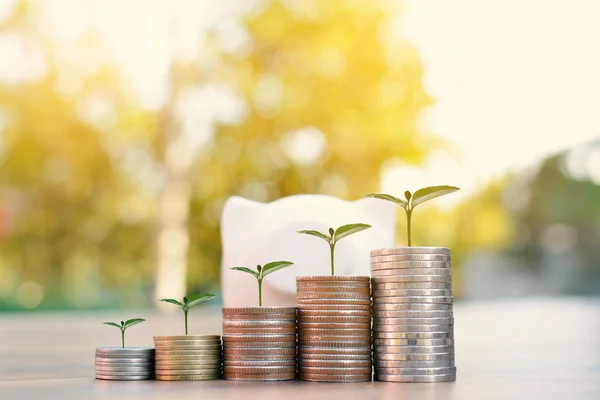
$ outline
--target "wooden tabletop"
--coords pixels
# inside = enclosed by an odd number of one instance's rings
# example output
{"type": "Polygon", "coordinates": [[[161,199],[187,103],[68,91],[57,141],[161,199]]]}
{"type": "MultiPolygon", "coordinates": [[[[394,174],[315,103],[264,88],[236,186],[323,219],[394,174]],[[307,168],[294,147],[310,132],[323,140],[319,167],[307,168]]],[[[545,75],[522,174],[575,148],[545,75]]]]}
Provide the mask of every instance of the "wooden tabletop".
{"type": "MultiPolygon", "coordinates": [[[[376,382],[349,384],[329,384],[294,381],[278,383],[216,381],[196,382],[121,382],[94,380],[94,352],[96,347],[119,345],[120,331],[100,324],[105,321],[119,321],[126,318],[141,317],[149,321],[128,330],[126,341],[130,346],[152,345],[152,335],[182,334],[183,318],[180,314],[161,314],[154,311],[122,312],[0,314],[0,399],[199,399],[286,399],[334,400],[433,399],[600,399],[600,300],[572,299],[552,300],[533,299],[455,304],[455,321],[457,381],[453,383],[421,384],[403,384],[376,382]]],[[[220,309],[203,308],[190,314],[190,333],[221,333],[220,309]]]]}

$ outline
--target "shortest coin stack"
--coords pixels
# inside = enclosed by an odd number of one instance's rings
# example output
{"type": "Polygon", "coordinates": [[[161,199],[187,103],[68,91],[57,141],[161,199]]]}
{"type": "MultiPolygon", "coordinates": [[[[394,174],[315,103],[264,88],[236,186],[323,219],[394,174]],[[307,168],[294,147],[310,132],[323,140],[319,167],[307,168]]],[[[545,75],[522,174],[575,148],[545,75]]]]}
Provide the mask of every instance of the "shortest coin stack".
{"type": "Polygon", "coordinates": [[[296,379],[296,307],[248,307],[244,308],[223,308],[223,378],[231,380],[279,381],[296,379]]]}
{"type": "Polygon", "coordinates": [[[96,349],[95,364],[96,378],[104,380],[145,380],[152,379],[154,370],[154,349],[145,347],[132,347],[128,348],[112,347],[102,347],[96,349]]]}
{"type": "Polygon", "coordinates": [[[221,372],[221,339],[219,335],[195,335],[191,336],[155,336],[154,340],[156,352],[156,361],[155,368],[157,380],[170,381],[185,381],[208,380],[219,379],[221,372]]]}

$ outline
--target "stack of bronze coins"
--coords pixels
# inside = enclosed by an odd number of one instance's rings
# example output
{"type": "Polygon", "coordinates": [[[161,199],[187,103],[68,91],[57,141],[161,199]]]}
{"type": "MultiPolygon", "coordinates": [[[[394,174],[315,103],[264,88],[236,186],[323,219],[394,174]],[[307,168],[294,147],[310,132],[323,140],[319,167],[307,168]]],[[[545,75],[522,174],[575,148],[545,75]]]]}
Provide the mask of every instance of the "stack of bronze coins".
{"type": "Polygon", "coordinates": [[[372,250],[371,255],[371,264],[373,292],[373,319],[375,380],[393,382],[447,382],[456,380],[454,349],[451,251],[447,248],[425,247],[406,247],[404,248],[372,250]]]}
{"type": "Polygon", "coordinates": [[[372,377],[371,307],[370,278],[361,276],[313,276],[313,277],[297,277],[298,329],[298,377],[303,380],[325,382],[355,382],[370,381],[372,377]]]}
{"type": "Polygon", "coordinates": [[[107,347],[96,348],[95,366],[97,379],[108,380],[145,380],[152,379],[154,372],[154,349],[146,347],[129,347],[127,348],[107,347]]]}
{"type": "Polygon", "coordinates": [[[219,335],[189,335],[184,336],[154,336],[155,350],[155,368],[157,380],[173,381],[210,380],[219,378],[221,374],[221,339],[219,335]]]}
{"type": "Polygon", "coordinates": [[[277,381],[295,379],[296,375],[296,307],[245,307],[243,308],[223,308],[223,379],[234,380],[277,381]]]}

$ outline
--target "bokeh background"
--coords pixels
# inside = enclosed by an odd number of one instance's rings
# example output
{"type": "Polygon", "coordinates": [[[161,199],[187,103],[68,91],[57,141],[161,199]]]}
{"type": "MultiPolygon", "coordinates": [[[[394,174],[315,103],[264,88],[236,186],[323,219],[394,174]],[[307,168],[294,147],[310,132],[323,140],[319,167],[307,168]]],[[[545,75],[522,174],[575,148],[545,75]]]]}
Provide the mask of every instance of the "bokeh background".
{"type": "MultiPolygon", "coordinates": [[[[600,124],[598,109],[600,88],[599,5],[596,1],[486,0],[252,0],[248,1],[174,0],[0,0],[0,311],[65,309],[154,308],[154,291],[160,269],[186,271],[188,292],[218,291],[220,254],[219,221],[223,202],[232,194],[266,202],[297,193],[325,193],[352,200],[377,190],[401,196],[404,190],[439,184],[459,185],[463,191],[421,207],[414,215],[414,243],[453,248],[457,298],[478,299],[518,296],[600,295],[600,124]]],[[[405,221],[399,211],[397,244],[405,243],[405,221]]]]}

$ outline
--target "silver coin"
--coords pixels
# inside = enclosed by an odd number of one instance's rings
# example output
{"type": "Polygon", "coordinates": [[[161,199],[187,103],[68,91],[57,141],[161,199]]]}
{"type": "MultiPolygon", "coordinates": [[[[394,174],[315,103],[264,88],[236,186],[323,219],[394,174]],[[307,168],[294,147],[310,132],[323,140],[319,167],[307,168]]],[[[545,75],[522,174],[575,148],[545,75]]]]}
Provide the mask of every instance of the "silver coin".
{"type": "Polygon", "coordinates": [[[373,276],[373,281],[379,283],[392,283],[415,282],[435,282],[452,283],[452,275],[432,275],[422,274],[420,275],[403,275],[381,276],[373,276]]]}
{"type": "Polygon", "coordinates": [[[229,315],[233,314],[237,315],[260,314],[260,315],[279,314],[296,314],[296,307],[270,306],[262,306],[260,307],[238,307],[222,308],[222,315],[229,315]]]}
{"type": "Polygon", "coordinates": [[[453,324],[429,325],[380,325],[374,324],[373,329],[374,332],[434,332],[453,331],[453,324]]]}
{"type": "Polygon", "coordinates": [[[177,336],[154,336],[154,342],[167,342],[172,343],[176,342],[177,343],[182,342],[182,344],[189,344],[185,342],[193,342],[194,345],[198,342],[207,342],[211,343],[216,342],[220,342],[222,336],[218,335],[181,335],[177,336]]]}
{"type": "Polygon", "coordinates": [[[429,346],[454,345],[454,339],[444,338],[446,339],[374,339],[374,346],[405,346],[410,345],[429,346]]]}
{"type": "Polygon", "coordinates": [[[448,382],[452,382],[456,380],[456,374],[440,375],[391,375],[381,374],[375,373],[374,379],[378,381],[392,382],[415,383],[429,383],[448,382]]]}
{"type": "Polygon", "coordinates": [[[379,283],[373,282],[373,291],[390,290],[396,290],[419,289],[439,289],[452,290],[452,283],[438,282],[406,282],[384,283],[379,283]]]}
{"type": "Polygon", "coordinates": [[[333,382],[331,383],[342,382],[348,383],[355,382],[368,382],[372,380],[372,375],[371,373],[359,375],[353,375],[347,374],[339,375],[317,374],[303,371],[299,371],[298,375],[298,379],[306,381],[321,382],[333,382]]]}
{"type": "Polygon", "coordinates": [[[452,366],[452,367],[423,368],[383,368],[381,367],[377,369],[377,374],[398,375],[441,375],[456,374],[456,367],[452,366]]]}
{"type": "Polygon", "coordinates": [[[376,263],[385,262],[408,261],[441,261],[450,262],[452,258],[449,256],[437,254],[399,254],[397,255],[377,256],[373,256],[370,258],[371,264],[376,263]]]}
{"type": "Polygon", "coordinates": [[[441,270],[447,272],[452,272],[452,263],[448,261],[396,261],[392,262],[387,262],[371,263],[370,267],[373,275],[382,275],[387,273],[391,275],[398,274],[424,274],[443,273],[438,270],[441,270]],[[412,270],[412,273],[407,272],[412,270]]]}
{"type": "Polygon", "coordinates": [[[128,374],[132,375],[141,374],[148,374],[153,372],[153,366],[141,367],[114,367],[96,366],[95,368],[96,372],[101,374],[108,373],[116,375],[128,374]]]}
{"type": "Polygon", "coordinates": [[[374,353],[399,354],[420,354],[439,353],[443,353],[454,352],[454,346],[450,345],[446,346],[374,346],[374,353]]]}
{"type": "MultiPolygon", "coordinates": [[[[436,360],[434,361],[375,361],[374,363],[376,371],[382,368],[434,368],[455,367],[455,363],[454,360],[436,360]]],[[[382,373],[386,373],[386,370],[382,370],[382,373]]]]}
{"type": "Polygon", "coordinates": [[[373,320],[374,324],[381,325],[431,325],[431,324],[435,325],[454,324],[454,318],[374,318],[373,320]]]}
{"type": "Polygon", "coordinates": [[[313,360],[331,362],[343,361],[347,362],[354,361],[371,361],[372,359],[371,353],[370,351],[363,354],[330,354],[312,353],[302,352],[298,354],[298,362],[305,361],[309,361],[313,360]]]}
{"type": "Polygon", "coordinates": [[[128,375],[130,376],[122,375],[99,374],[96,374],[96,379],[103,380],[115,380],[124,381],[145,380],[149,380],[153,378],[153,374],[147,375],[128,375]]]}
{"type": "Polygon", "coordinates": [[[349,348],[353,349],[366,348],[371,349],[371,340],[363,340],[359,339],[353,340],[346,339],[318,340],[320,339],[314,340],[307,339],[298,341],[299,352],[301,351],[300,348],[307,348],[307,347],[312,349],[317,348],[349,348]]]}
{"type": "Polygon", "coordinates": [[[126,363],[111,363],[101,362],[96,361],[95,364],[96,368],[153,368],[155,362],[126,363]]]}
{"type": "Polygon", "coordinates": [[[378,278],[382,277],[395,276],[401,277],[406,276],[421,276],[421,275],[437,277],[442,278],[451,278],[453,274],[451,268],[401,268],[403,269],[397,268],[399,269],[380,269],[372,271],[373,278],[378,278]]]}
{"type": "Polygon", "coordinates": [[[372,362],[369,358],[369,360],[308,360],[304,359],[298,361],[299,368],[304,367],[336,368],[369,368],[372,366],[372,362]]]}
{"type": "Polygon", "coordinates": [[[377,304],[373,305],[374,313],[380,311],[453,311],[453,305],[445,303],[397,303],[395,304],[377,304]]]}
{"type": "Polygon", "coordinates": [[[430,303],[433,304],[453,304],[453,296],[408,296],[404,297],[396,296],[393,297],[380,297],[374,298],[374,305],[381,304],[413,303],[422,304],[430,303]]]}
{"type": "Polygon", "coordinates": [[[454,361],[455,357],[454,351],[449,353],[439,353],[417,354],[400,354],[378,353],[374,353],[374,362],[385,361],[443,361],[441,360],[454,361]]]}
{"type": "Polygon", "coordinates": [[[452,291],[447,289],[402,289],[400,290],[375,290],[373,293],[373,298],[375,299],[383,297],[390,297],[425,296],[452,296],[452,291]]]}
{"type": "Polygon", "coordinates": [[[454,334],[453,331],[441,331],[439,332],[373,332],[373,339],[423,339],[454,338],[454,334]]]}
{"type": "Polygon", "coordinates": [[[112,358],[116,357],[121,358],[135,358],[152,357],[154,354],[154,348],[148,347],[132,347],[128,348],[112,347],[101,347],[96,349],[96,356],[107,358],[112,358]]]}
{"type": "Polygon", "coordinates": [[[453,318],[454,315],[452,310],[429,311],[409,310],[400,310],[396,311],[382,310],[376,310],[373,314],[373,318],[403,318],[401,319],[410,318],[453,318]]]}
{"type": "Polygon", "coordinates": [[[123,359],[114,357],[112,358],[106,358],[95,356],[95,362],[97,363],[116,364],[114,363],[121,364],[150,364],[154,362],[154,357],[136,358],[127,358],[123,359]]]}
{"type": "Polygon", "coordinates": [[[393,255],[408,254],[438,254],[442,255],[451,256],[451,249],[444,247],[415,246],[410,247],[387,248],[371,250],[370,254],[371,257],[376,256],[393,255]]]}

